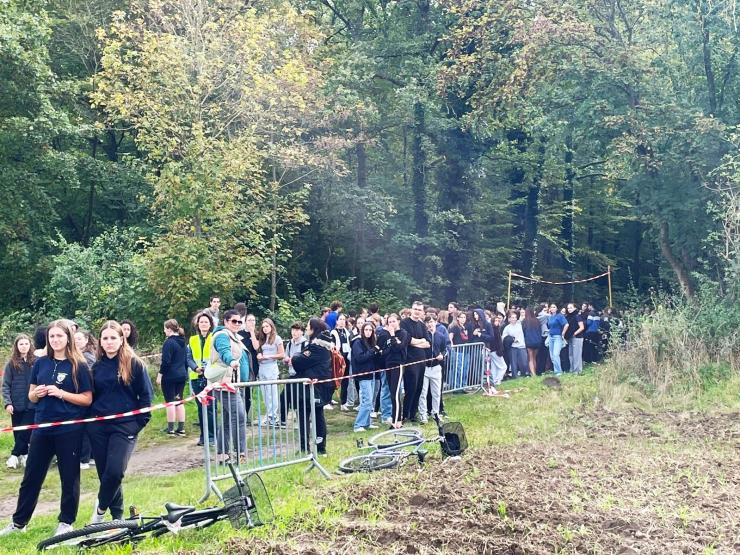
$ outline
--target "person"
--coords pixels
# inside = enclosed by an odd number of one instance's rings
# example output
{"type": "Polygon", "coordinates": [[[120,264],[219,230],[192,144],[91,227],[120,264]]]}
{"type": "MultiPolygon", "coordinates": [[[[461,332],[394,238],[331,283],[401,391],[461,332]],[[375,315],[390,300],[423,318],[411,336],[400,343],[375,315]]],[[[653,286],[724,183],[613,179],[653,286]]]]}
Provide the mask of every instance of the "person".
{"type": "Polygon", "coordinates": [[[426,350],[430,348],[430,344],[427,338],[427,330],[423,321],[424,311],[424,304],[420,301],[413,301],[409,317],[401,321],[400,326],[407,332],[409,339],[402,375],[404,390],[404,402],[403,409],[404,419],[415,422],[417,417],[419,398],[421,393],[426,365],[424,361],[427,357],[426,350]]]}
{"type": "MultiPolygon", "coordinates": [[[[233,383],[245,380],[250,374],[250,357],[238,333],[244,322],[236,310],[227,310],[223,316],[223,326],[217,326],[213,332],[211,353],[209,363],[204,375],[209,383],[233,383]]],[[[247,415],[242,394],[232,393],[225,389],[218,389],[215,396],[223,414],[221,430],[216,429],[217,454],[221,463],[229,459],[233,453],[238,461],[246,452],[246,433],[247,415]]]]}
{"type": "Polygon", "coordinates": [[[471,318],[466,320],[466,328],[468,337],[471,342],[483,342],[488,348],[492,339],[492,332],[491,325],[486,319],[484,310],[479,308],[474,308],[471,312],[471,318]]]}
{"type": "Polygon", "coordinates": [[[46,344],[47,330],[47,326],[40,326],[35,329],[33,339],[34,349],[33,353],[36,358],[39,358],[47,355],[46,344]]]}
{"type": "Polygon", "coordinates": [[[137,348],[139,337],[138,330],[133,321],[127,319],[121,320],[121,327],[122,327],[127,344],[134,350],[137,348]]]}
{"type": "MultiPolygon", "coordinates": [[[[31,350],[31,340],[29,336],[24,334],[18,334],[14,340],[10,359],[5,366],[2,385],[3,406],[10,416],[12,427],[33,424],[35,416],[35,404],[30,401],[28,393],[31,381],[32,368],[35,362],[36,358],[31,350]]],[[[13,431],[14,441],[10,456],[6,462],[6,466],[10,469],[26,466],[31,430],[13,431]]]]}
{"type": "MultiPolygon", "coordinates": [[[[307,341],[304,335],[304,327],[301,322],[297,321],[290,326],[291,339],[286,343],[283,361],[288,368],[288,375],[290,379],[296,378],[296,372],[292,365],[291,361],[292,357],[304,351],[307,346],[307,341]]],[[[303,387],[289,384],[288,383],[281,393],[279,405],[280,405],[280,427],[287,426],[287,411],[291,409],[298,409],[298,392],[297,387],[303,387]]]]}
{"type": "MultiPolygon", "coordinates": [[[[186,347],[184,337],[184,331],[175,318],[164,321],[164,333],[167,339],[163,343],[160,369],[156,379],[157,385],[161,387],[165,401],[169,403],[182,400],[185,386],[188,376],[186,347]]],[[[185,436],[185,405],[181,404],[166,406],[167,427],[166,433],[171,436],[185,436]]]]}
{"type": "MultiPolygon", "coordinates": [[[[8,526],[0,531],[0,536],[24,531],[36,507],[41,489],[55,455],[61,482],[60,511],[55,535],[71,532],[78,511],[80,490],[80,477],[79,456],[83,424],[71,424],[37,429],[31,435],[27,463],[20,488],[16,509],[8,526]]],[[[36,403],[35,423],[58,422],[83,418],[92,401],[92,387],[89,370],[83,356],[76,348],[71,330],[62,320],[55,320],[47,327],[46,344],[49,354],[36,359],[32,369],[28,397],[31,402],[36,403]]]]}
{"type": "Polygon", "coordinates": [[[426,424],[428,420],[428,406],[431,416],[440,415],[440,402],[442,390],[442,364],[447,350],[448,338],[447,331],[444,327],[440,330],[437,322],[435,313],[428,313],[424,320],[427,327],[429,347],[427,351],[427,359],[433,359],[427,362],[419,403],[419,416],[420,422],[426,424]],[[427,403],[427,393],[431,393],[431,405],[427,403]]]}
{"type": "Polygon", "coordinates": [[[516,378],[520,376],[524,378],[528,364],[526,350],[526,346],[522,326],[519,320],[519,312],[516,310],[509,311],[508,320],[509,324],[505,327],[502,334],[502,338],[512,337],[511,350],[511,362],[510,367],[512,378],[516,378]]]}
{"type": "MultiPolygon", "coordinates": [[[[335,346],[335,350],[341,354],[345,361],[347,373],[350,373],[351,344],[352,334],[350,330],[347,326],[347,317],[341,313],[336,317],[335,327],[331,331],[331,336],[335,346]]],[[[348,391],[350,378],[341,380],[340,389],[340,409],[343,411],[349,411],[351,407],[348,403],[348,391]]],[[[357,336],[359,338],[359,329],[357,336]]]]}
{"type": "Polygon", "coordinates": [[[552,303],[549,307],[549,311],[550,315],[547,322],[548,330],[548,346],[554,373],[556,375],[562,374],[562,368],[561,364],[560,353],[564,346],[563,339],[563,334],[568,328],[568,323],[564,316],[558,312],[558,308],[556,304],[552,303]]]}
{"type": "Polygon", "coordinates": [[[525,311],[525,317],[522,322],[522,326],[528,361],[529,373],[534,378],[537,374],[537,357],[542,341],[542,331],[540,322],[532,309],[527,308],[525,311]]]}
{"type": "Polygon", "coordinates": [[[336,323],[338,319],[339,315],[343,308],[342,302],[336,300],[331,303],[329,312],[326,316],[326,323],[330,332],[336,327],[336,323]]]}
{"type": "MultiPolygon", "coordinates": [[[[259,362],[257,356],[259,348],[259,341],[256,329],[256,315],[248,313],[243,320],[243,324],[241,328],[237,333],[248,354],[250,371],[249,375],[240,380],[244,382],[256,380],[255,372],[257,372],[259,367],[259,362]]],[[[251,405],[251,391],[250,387],[245,387],[242,394],[244,406],[247,416],[247,420],[249,424],[251,405]]],[[[241,318],[237,310],[237,315],[241,318]]]]}
{"type": "Polygon", "coordinates": [[[491,364],[491,377],[494,388],[500,386],[507,371],[507,366],[504,357],[504,348],[502,334],[502,317],[498,313],[493,316],[492,327],[493,337],[490,348],[491,364]]]}
{"type": "Polygon", "coordinates": [[[221,302],[221,300],[219,296],[214,295],[210,297],[209,303],[209,307],[203,310],[203,311],[208,313],[212,320],[214,324],[214,326],[218,326],[219,322],[219,313],[221,302]]]}
{"type": "Polygon", "coordinates": [[[448,325],[451,325],[457,321],[458,314],[460,313],[459,304],[455,302],[449,302],[446,313],[446,319],[444,323],[448,325]]]}
{"type": "Polygon", "coordinates": [[[381,392],[381,413],[384,422],[395,428],[400,428],[402,424],[402,412],[400,400],[401,387],[400,383],[401,367],[405,361],[407,348],[409,341],[408,333],[400,327],[400,320],[398,314],[392,313],[388,315],[385,327],[377,336],[377,343],[380,347],[384,368],[388,370],[382,374],[386,377],[381,392]]]}
{"type": "Polygon", "coordinates": [[[452,356],[450,374],[448,378],[453,390],[464,388],[467,383],[468,365],[468,359],[465,347],[461,347],[470,341],[466,325],[467,321],[467,316],[465,312],[458,312],[455,320],[449,326],[448,330],[450,339],[452,356]]]}
{"type": "Polygon", "coordinates": [[[360,406],[354,424],[354,433],[364,432],[370,429],[377,429],[377,426],[371,423],[371,414],[373,410],[373,391],[375,375],[371,373],[378,368],[377,362],[379,351],[377,345],[374,325],[370,322],[366,322],[360,329],[360,336],[352,343],[352,351],[353,373],[359,386],[360,406]]]}
{"type": "MultiPolygon", "coordinates": [[[[291,359],[291,366],[296,370],[296,378],[318,380],[330,380],[332,376],[331,353],[333,342],[326,323],[318,318],[310,318],[306,328],[306,333],[308,340],[307,348],[299,354],[295,354],[291,359]]],[[[317,451],[325,456],[327,452],[327,429],[324,414],[324,407],[329,401],[333,390],[328,383],[319,383],[314,386],[314,404],[312,408],[309,387],[299,388],[299,434],[301,450],[305,452],[311,451],[309,426],[311,418],[315,419],[317,451]]]]}
{"type": "MultiPolygon", "coordinates": [[[[144,364],[126,342],[122,327],[117,321],[107,321],[102,326],[99,337],[98,361],[93,365],[93,401],[91,407],[91,416],[104,416],[132,411],[151,406],[153,397],[153,390],[150,378],[144,364]]],[[[87,428],[96,464],[96,469],[100,483],[91,525],[102,522],[108,510],[114,520],[123,519],[123,493],[121,484],[129,461],[135,447],[138,435],[151,419],[151,413],[143,414],[90,423],[87,428]]]]}
{"type": "MultiPolygon", "coordinates": [[[[98,352],[98,344],[96,339],[89,331],[78,329],[74,334],[75,345],[84,357],[90,370],[97,360],[98,352]]],[[[82,443],[80,455],[80,468],[84,470],[89,470],[91,462],[94,458],[92,454],[92,448],[87,428],[82,433],[82,443]]]]}
{"type": "Polygon", "coordinates": [[[537,364],[537,373],[542,374],[548,371],[551,367],[548,346],[548,330],[547,323],[549,316],[549,303],[541,303],[539,313],[537,314],[537,318],[540,323],[541,329],[541,338],[540,347],[538,351],[537,364]]]}
{"type": "MultiPolygon", "coordinates": [[[[186,353],[187,365],[189,369],[189,382],[192,393],[196,395],[202,392],[207,387],[207,381],[204,375],[205,367],[210,359],[213,339],[212,334],[214,327],[210,314],[205,311],[201,311],[193,318],[193,327],[196,333],[189,338],[186,353]]],[[[201,403],[197,402],[198,419],[200,428],[200,433],[197,445],[202,447],[205,443],[203,432],[203,410],[207,411],[208,422],[209,440],[213,440],[215,436],[215,416],[213,412],[213,408],[208,406],[204,407],[201,403]]]]}
{"type": "Polygon", "coordinates": [[[589,309],[586,319],[586,328],[584,336],[583,353],[583,361],[590,363],[598,362],[601,358],[601,337],[600,332],[601,318],[600,314],[595,311],[591,305],[588,305],[589,309]]]}
{"type": "Polygon", "coordinates": [[[574,303],[567,303],[566,312],[566,319],[568,322],[568,328],[564,333],[564,337],[568,343],[568,356],[570,363],[570,372],[577,374],[581,374],[583,369],[583,361],[582,356],[585,326],[584,320],[574,303]]]}
{"type": "MultiPolygon", "coordinates": [[[[276,332],[275,324],[270,318],[264,318],[261,323],[258,336],[259,344],[259,350],[257,354],[259,364],[258,381],[269,381],[279,379],[278,360],[282,360],[285,355],[282,339],[276,332]]],[[[279,426],[279,419],[280,413],[278,384],[269,384],[260,386],[267,414],[265,422],[270,426],[275,427],[279,426]]]]}

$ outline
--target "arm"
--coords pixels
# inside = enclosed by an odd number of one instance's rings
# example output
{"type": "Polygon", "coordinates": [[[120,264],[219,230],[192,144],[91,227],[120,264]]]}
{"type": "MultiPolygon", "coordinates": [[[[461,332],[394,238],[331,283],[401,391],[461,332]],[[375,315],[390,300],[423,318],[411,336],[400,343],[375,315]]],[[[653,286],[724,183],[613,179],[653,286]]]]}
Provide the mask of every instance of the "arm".
{"type": "Polygon", "coordinates": [[[192,370],[196,370],[198,367],[198,365],[194,359],[190,345],[186,345],[186,359],[188,368],[192,370]]]}
{"type": "Polygon", "coordinates": [[[360,339],[353,344],[352,349],[352,358],[353,362],[360,363],[364,363],[369,361],[373,359],[375,355],[375,351],[371,349],[365,350],[360,339]]]}
{"type": "Polygon", "coordinates": [[[578,329],[574,332],[573,337],[579,336],[582,334],[585,328],[583,320],[582,319],[578,321],[578,329]]]}
{"type": "Polygon", "coordinates": [[[569,328],[569,324],[567,322],[562,329],[562,334],[561,334],[564,339],[569,328]]]}
{"type": "Polygon", "coordinates": [[[219,332],[213,338],[213,347],[219,354],[221,359],[225,364],[230,365],[235,360],[232,355],[230,340],[227,333],[219,332]]]}
{"type": "Polygon", "coordinates": [[[285,354],[285,349],[282,340],[278,340],[277,353],[272,357],[276,360],[281,360],[284,358],[285,354]]]}
{"type": "Polygon", "coordinates": [[[13,407],[12,403],[11,394],[12,382],[13,378],[11,370],[11,365],[9,362],[5,367],[2,387],[2,391],[3,405],[5,409],[9,414],[13,414],[13,407]]]}

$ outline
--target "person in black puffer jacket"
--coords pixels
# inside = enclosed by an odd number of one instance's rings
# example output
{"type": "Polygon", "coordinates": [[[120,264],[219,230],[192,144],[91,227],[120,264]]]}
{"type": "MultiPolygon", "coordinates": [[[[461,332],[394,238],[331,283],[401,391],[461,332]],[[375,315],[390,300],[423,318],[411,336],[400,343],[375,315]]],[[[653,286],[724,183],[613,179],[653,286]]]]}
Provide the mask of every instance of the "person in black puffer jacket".
{"type": "MultiPolygon", "coordinates": [[[[188,376],[187,355],[183,329],[175,319],[169,319],[164,324],[164,332],[167,337],[162,348],[162,356],[160,368],[157,378],[157,384],[161,387],[166,402],[172,402],[182,400],[185,386],[188,376]]],[[[174,435],[185,436],[185,406],[181,404],[176,406],[167,406],[166,411],[168,426],[166,431],[168,435],[174,435]],[[174,428],[177,421],[177,429],[174,428]]]]}
{"type": "Polygon", "coordinates": [[[376,363],[379,353],[379,349],[376,344],[375,325],[371,322],[365,322],[360,329],[360,337],[353,342],[352,349],[353,374],[359,386],[360,407],[354,425],[354,432],[363,432],[369,429],[374,429],[378,426],[371,424],[371,413],[373,409],[373,391],[375,375],[371,373],[377,369],[376,363]]]}
{"type": "MultiPolygon", "coordinates": [[[[26,334],[19,334],[14,342],[10,361],[6,365],[3,376],[2,393],[4,410],[10,415],[12,426],[19,426],[33,424],[35,419],[35,404],[30,401],[28,397],[31,380],[31,370],[36,358],[33,353],[31,339],[26,334]]],[[[31,430],[14,431],[14,445],[9,458],[6,463],[7,467],[14,469],[20,466],[24,467],[28,452],[31,430]]]]}
{"type": "MultiPolygon", "coordinates": [[[[306,333],[308,337],[308,344],[305,350],[291,358],[291,365],[296,373],[296,378],[304,378],[316,380],[327,380],[332,378],[331,351],[334,344],[326,324],[318,318],[312,318],[307,325],[306,333]]],[[[299,431],[301,450],[307,452],[311,450],[309,424],[311,416],[315,415],[317,449],[320,454],[326,455],[327,431],[323,406],[330,402],[333,389],[333,383],[327,382],[314,385],[314,406],[312,410],[308,387],[299,388],[298,404],[299,408],[299,431]]]]}

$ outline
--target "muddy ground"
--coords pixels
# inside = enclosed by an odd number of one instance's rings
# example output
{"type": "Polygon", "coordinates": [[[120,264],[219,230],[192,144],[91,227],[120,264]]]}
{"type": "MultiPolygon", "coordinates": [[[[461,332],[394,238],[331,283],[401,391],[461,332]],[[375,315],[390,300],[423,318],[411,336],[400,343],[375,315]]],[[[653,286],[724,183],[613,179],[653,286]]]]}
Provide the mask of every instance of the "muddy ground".
{"type": "Polygon", "coordinates": [[[526,443],[511,448],[486,448],[472,451],[459,461],[434,462],[419,470],[414,464],[397,471],[383,471],[370,481],[349,486],[343,478],[330,485],[327,497],[342,496],[350,507],[339,520],[313,528],[311,532],[295,533],[304,528],[299,521],[288,523],[285,540],[232,539],[228,551],[233,553],[318,554],[396,553],[419,554],[446,553],[516,554],[589,553],[641,554],[740,553],[740,416],[734,415],[663,414],[656,416],[637,412],[617,414],[604,412],[575,414],[562,432],[548,442],[526,443]]]}

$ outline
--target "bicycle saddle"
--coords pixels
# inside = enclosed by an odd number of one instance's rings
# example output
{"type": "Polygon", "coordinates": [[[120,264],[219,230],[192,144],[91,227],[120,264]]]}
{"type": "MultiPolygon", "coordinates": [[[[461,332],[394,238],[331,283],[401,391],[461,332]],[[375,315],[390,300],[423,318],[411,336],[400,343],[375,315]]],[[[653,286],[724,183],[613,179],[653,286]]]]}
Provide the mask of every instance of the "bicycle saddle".
{"type": "Polygon", "coordinates": [[[194,511],[196,507],[188,506],[183,506],[168,502],[165,505],[167,512],[166,520],[170,523],[173,524],[180,520],[184,516],[189,513],[194,511]]]}

